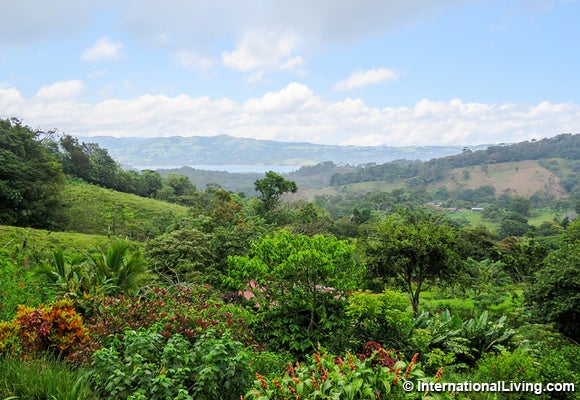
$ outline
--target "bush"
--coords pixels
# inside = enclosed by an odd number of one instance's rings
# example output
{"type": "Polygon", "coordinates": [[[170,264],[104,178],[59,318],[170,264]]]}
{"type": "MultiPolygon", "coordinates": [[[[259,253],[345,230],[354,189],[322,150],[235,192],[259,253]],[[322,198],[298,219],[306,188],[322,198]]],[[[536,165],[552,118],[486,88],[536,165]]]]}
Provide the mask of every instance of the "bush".
{"type": "MultiPolygon", "coordinates": [[[[568,345],[560,348],[548,351],[540,356],[539,361],[541,365],[540,372],[541,378],[544,383],[550,382],[557,383],[565,383],[563,382],[575,383],[577,392],[580,381],[580,346],[576,345],[568,345]]],[[[573,393],[555,392],[550,394],[552,399],[557,399],[580,398],[580,393],[576,393],[576,398],[573,393]]]]}
{"type": "MultiPolygon", "coordinates": [[[[473,382],[495,382],[500,381],[520,383],[521,382],[537,383],[541,382],[541,377],[539,363],[523,351],[517,350],[513,352],[505,352],[501,354],[488,354],[481,359],[477,364],[477,368],[473,378],[473,382]]],[[[533,392],[525,392],[501,392],[505,399],[537,399],[538,395],[533,392]]]]}
{"type": "MultiPolygon", "coordinates": [[[[392,363],[383,363],[386,352],[381,348],[368,357],[362,355],[358,357],[351,354],[340,356],[317,352],[302,363],[289,364],[283,375],[277,378],[267,378],[257,372],[254,387],[243,398],[261,400],[299,398],[346,399],[419,399],[428,394],[417,391],[406,392],[403,388],[403,382],[410,380],[416,384],[418,380],[429,382],[437,381],[441,378],[439,372],[435,378],[427,378],[419,368],[416,362],[418,354],[408,363],[399,360],[392,363]]],[[[449,398],[446,393],[441,393],[438,398],[449,398]]]]}
{"type": "Polygon", "coordinates": [[[155,327],[148,329],[140,329],[136,331],[126,331],[122,339],[116,339],[111,346],[95,352],[93,365],[95,389],[106,399],[158,399],[162,400],[173,399],[237,399],[247,388],[250,381],[249,362],[241,343],[234,341],[228,333],[217,339],[213,334],[204,335],[193,345],[184,337],[178,333],[165,338],[155,327]]]}
{"type": "Polygon", "coordinates": [[[82,317],[75,311],[72,300],[60,300],[48,305],[35,308],[20,306],[16,316],[10,323],[5,323],[0,326],[0,350],[8,352],[20,349],[26,354],[48,351],[58,358],[72,355],[88,339],[88,329],[84,326],[82,317]]]}
{"type": "Polygon", "coordinates": [[[171,288],[153,288],[142,296],[124,296],[97,298],[93,299],[94,307],[92,315],[87,320],[91,333],[91,348],[97,348],[102,344],[107,345],[112,335],[122,335],[126,329],[133,329],[155,327],[159,333],[167,337],[173,334],[181,334],[193,343],[200,334],[210,328],[222,333],[228,330],[236,339],[246,343],[251,343],[251,332],[248,326],[250,317],[248,312],[234,305],[225,304],[222,300],[214,297],[207,286],[188,287],[179,285],[171,288]]]}

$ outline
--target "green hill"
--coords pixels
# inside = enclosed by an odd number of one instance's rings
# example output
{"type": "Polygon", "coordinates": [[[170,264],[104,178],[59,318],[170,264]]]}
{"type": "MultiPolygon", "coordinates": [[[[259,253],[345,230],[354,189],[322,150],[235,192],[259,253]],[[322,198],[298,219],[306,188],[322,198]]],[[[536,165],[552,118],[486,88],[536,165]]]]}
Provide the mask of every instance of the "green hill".
{"type": "Polygon", "coordinates": [[[79,181],[68,181],[62,193],[62,197],[64,204],[65,231],[101,235],[109,235],[142,241],[158,235],[178,219],[187,215],[188,209],[183,206],[153,199],[146,198],[102,188],[79,181]]]}

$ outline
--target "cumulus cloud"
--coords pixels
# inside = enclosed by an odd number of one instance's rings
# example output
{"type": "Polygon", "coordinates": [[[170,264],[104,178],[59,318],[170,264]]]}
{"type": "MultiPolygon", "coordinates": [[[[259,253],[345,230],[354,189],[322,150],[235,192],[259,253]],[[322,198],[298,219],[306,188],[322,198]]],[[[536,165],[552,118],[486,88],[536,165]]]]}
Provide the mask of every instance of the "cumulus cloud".
{"type": "Polygon", "coordinates": [[[391,80],[397,80],[400,76],[392,70],[384,68],[370,70],[358,71],[354,73],[348,78],[335,84],[334,90],[339,91],[345,91],[357,89],[391,80]]]}
{"type": "Polygon", "coordinates": [[[486,143],[512,142],[551,136],[565,132],[574,132],[580,119],[580,105],[567,103],[557,104],[547,102],[531,105],[470,103],[459,99],[448,101],[423,100],[411,107],[397,107],[377,108],[366,105],[363,100],[348,98],[333,102],[323,101],[309,86],[294,82],[277,91],[272,91],[239,103],[226,98],[214,99],[206,97],[147,95],[124,99],[110,99],[91,104],[82,101],[84,86],[80,81],[66,81],[43,87],[36,95],[26,98],[15,88],[0,89],[0,115],[14,116],[35,127],[56,128],[69,134],[81,136],[103,135],[156,137],[228,134],[239,137],[349,145],[440,145],[451,144],[466,145],[486,143]]]}
{"type": "Polygon", "coordinates": [[[75,80],[58,82],[54,84],[42,87],[36,94],[37,99],[43,102],[59,101],[64,100],[73,100],[79,97],[84,92],[85,88],[84,84],[81,81],[75,80]]]}
{"type": "Polygon", "coordinates": [[[265,68],[282,69],[288,69],[298,67],[302,62],[302,58],[298,56],[292,56],[300,44],[300,40],[297,35],[288,33],[282,34],[257,30],[246,32],[238,42],[236,48],[232,51],[222,53],[222,60],[224,65],[235,70],[246,72],[265,68]]]}
{"type": "Polygon", "coordinates": [[[98,39],[94,45],[83,52],[81,58],[84,61],[88,62],[92,62],[111,61],[120,59],[123,55],[124,44],[119,41],[112,41],[107,37],[103,37],[98,39]]]}

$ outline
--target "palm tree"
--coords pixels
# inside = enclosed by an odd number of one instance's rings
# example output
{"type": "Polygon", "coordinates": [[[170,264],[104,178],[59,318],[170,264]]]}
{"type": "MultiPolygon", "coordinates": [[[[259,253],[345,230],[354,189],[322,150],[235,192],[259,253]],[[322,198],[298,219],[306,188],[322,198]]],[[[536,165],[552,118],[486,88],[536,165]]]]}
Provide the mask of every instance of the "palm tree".
{"type": "Polygon", "coordinates": [[[41,271],[47,278],[50,285],[66,296],[78,298],[90,291],[88,285],[90,278],[83,266],[83,260],[82,256],[76,255],[69,259],[66,258],[62,249],[55,249],[52,254],[52,263],[48,265],[44,265],[41,271]]]}
{"type": "Polygon", "coordinates": [[[100,285],[103,294],[108,295],[124,294],[136,291],[153,280],[155,276],[147,269],[147,264],[140,250],[131,251],[129,243],[118,241],[113,243],[106,249],[97,254],[91,255],[88,261],[96,279],[96,284],[100,285]]]}

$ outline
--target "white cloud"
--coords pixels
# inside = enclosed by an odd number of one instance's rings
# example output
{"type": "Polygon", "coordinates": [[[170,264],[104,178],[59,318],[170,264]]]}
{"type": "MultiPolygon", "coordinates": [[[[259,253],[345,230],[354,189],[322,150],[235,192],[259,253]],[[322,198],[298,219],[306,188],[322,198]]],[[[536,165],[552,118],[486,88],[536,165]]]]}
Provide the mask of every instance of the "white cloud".
{"type": "Polygon", "coordinates": [[[111,61],[120,59],[123,55],[124,43],[117,41],[115,42],[106,37],[101,37],[103,38],[98,39],[94,45],[83,52],[81,58],[84,61],[88,62],[92,62],[111,61]]]}
{"type": "Polygon", "coordinates": [[[339,91],[345,91],[362,88],[368,86],[378,84],[386,81],[397,80],[400,76],[392,70],[384,68],[370,70],[358,71],[354,73],[348,78],[335,84],[334,90],[339,91]]]}
{"type": "Polygon", "coordinates": [[[300,44],[300,40],[296,34],[279,34],[258,30],[254,31],[246,32],[237,44],[236,49],[230,52],[226,52],[222,53],[222,60],[224,65],[232,69],[244,72],[265,68],[280,69],[285,69],[294,68],[302,64],[302,58],[298,56],[292,56],[300,44]]]}
{"type": "Polygon", "coordinates": [[[147,95],[124,99],[110,99],[90,104],[82,101],[84,86],[80,81],[66,81],[44,87],[34,96],[26,98],[15,88],[0,89],[0,115],[20,118],[29,126],[56,128],[71,135],[86,136],[100,135],[153,137],[178,135],[182,136],[228,134],[240,137],[333,144],[366,145],[443,145],[448,144],[469,145],[483,143],[512,142],[552,136],[560,133],[577,131],[580,118],[580,105],[567,103],[556,104],[544,102],[534,105],[469,103],[458,99],[444,101],[422,100],[412,107],[377,108],[368,106],[363,100],[348,98],[332,102],[323,100],[306,85],[294,82],[277,91],[268,92],[240,103],[226,98],[214,99],[206,97],[147,95]]]}
{"type": "Polygon", "coordinates": [[[73,100],[79,97],[85,90],[85,86],[81,81],[75,80],[69,80],[42,87],[36,94],[37,99],[42,102],[46,102],[68,100],[73,100]]]}

